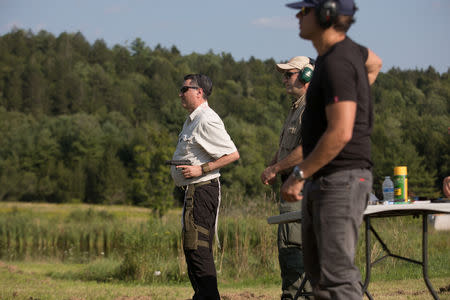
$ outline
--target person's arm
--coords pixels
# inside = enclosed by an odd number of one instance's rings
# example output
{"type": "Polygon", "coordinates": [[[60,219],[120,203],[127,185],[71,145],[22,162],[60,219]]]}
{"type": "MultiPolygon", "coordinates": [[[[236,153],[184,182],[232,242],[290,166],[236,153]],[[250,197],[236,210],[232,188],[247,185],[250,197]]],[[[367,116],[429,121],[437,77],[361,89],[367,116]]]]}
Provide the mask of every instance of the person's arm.
{"type": "MultiPolygon", "coordinates": [[[[357,105],[355,101],[341,101],[336,103],[328,105],[325,110],[328,123],[326,130],[319,140],[316,146],[307,158],[298,165],[302,171],[305,178],[312,176],[317,171],[328,163],[339,154],[352,137],[357,105]]],[[[282,191],[283,198],[287,201],[299,201],[303,197],[299,195],[303,182],[298,181],[291,175],[287,181],[283,184],[282,191]]]]}
{"type": "Polygon", "coordinates": [[[239,159],[240,157],[239,153],[240,152],[236,151],[235,152],[225,155],[214,161],[208,163],[209,169],[212,171],[216,169],[219,169],[239,159]]]}
{"type": "MultiPolygon", "coordinates": [[[[221,168],[239,159],[240,157],[239,153],[240,152],[236,151],[227,155],[224,155],[218,159],[207,163],[208,166],[210,171],[216,170],[221,168]]],[[[193,166],[187,165],[181,165],[176,167],[182,169],[182,173],[185,178],[190,178],[197,177],[203,175],[202,166],[200,165],[193,166]]]]}
{"type": "Polygon", "coordinates": [[[272,165],[276,163],[277,161],[278,156],[279,152],[279,149],[275,154],[271,161],[269,165],[272,165]]]}
{"type": "Polygon", "coordinates": [[[368,73],[369,84],[372,85],[375,81],[382,67],[382,62],[381,58],[376,55],[372,50],[368,49],[368,57],[365,63],[366,68],[368,73]]]}
{"type": "Polygon", "coordinates": [[[443,191],[446,197],[449,198],[450,198],[450,176],[448,176],[444,179],[443,184],[443,191]]]}
{"type": "Polygon", "coordinates": [[[284,158],[278,162],[272,164],[264,170],[261,176],[261,181],[262,179],[263,184],[270,184],[279,172],[293,167],[301,162],[303,158],[303,153],[302,146],[298,146],[284,158]]]}
{"type": "Polygon", "coordinates": [[[270,163],[269,162],[269,166],[262,172],[260,177],[263,184],[267,185],[270,184],[270,185],[274,183],[277,173],[273,174],[273,172],[268,169],[277,162],[277,160],[279,149],[275,154],[270,163]]]}

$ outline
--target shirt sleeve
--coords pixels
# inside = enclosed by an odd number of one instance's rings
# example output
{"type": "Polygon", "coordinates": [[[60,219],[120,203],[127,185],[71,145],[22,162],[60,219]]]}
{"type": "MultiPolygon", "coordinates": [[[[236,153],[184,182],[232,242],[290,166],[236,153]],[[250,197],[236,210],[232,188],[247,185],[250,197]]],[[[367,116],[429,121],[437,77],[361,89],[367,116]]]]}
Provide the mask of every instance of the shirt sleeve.
{"type": "Polygon", "coordinates": [[[358,45],[358,46],[363,58],[363,61],[366,62],[368,58],[368,49],[365,47],[361,45],[358,45]]]}
{"type": "Polygon", "coordinates": [[[323,100],[325,101],[325,105],[336,103],[340,101],[357,101],[356,81],[356,71],[351,61],[345,58],[341,59],[331,59],[325,62],[325,67],[326,71],[324,72],[326,79],[321,81],[321,84],[325,93],[323,100]]]}
{"type": "Polygon", "coordinates": [[[217,159],[225,155],[228,155],[238,150],[227,132],[223,123],[220,119],[203,119],[197,128],[196,136],[196,140],[201,147],[211,156],[215,159],[217,159]]]}
{"type": "Polygon", "coordinates": [[[324,65],[326,70],[324,73],[325,79],[321,80],[321,84],[326,86],[325,91],[327,91],[325,97],[324,96],[325,105],[342,101],[357,101],[357,86],[361,78],[358,78],[358,68],[362,66],[364,69],[368,56],[368,50],[367,48],[356,43],[350,43],[347,39],[344,44],[341,44],[334,55],[325,60],[324,65]]]}

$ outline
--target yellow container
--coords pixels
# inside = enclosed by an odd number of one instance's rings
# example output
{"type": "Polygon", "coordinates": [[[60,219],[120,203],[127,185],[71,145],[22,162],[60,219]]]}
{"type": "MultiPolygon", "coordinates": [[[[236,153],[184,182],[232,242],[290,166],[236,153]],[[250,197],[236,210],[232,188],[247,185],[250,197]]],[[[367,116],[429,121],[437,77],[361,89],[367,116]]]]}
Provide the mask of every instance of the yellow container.
{"type": "Polygon", "coordinates": [[[405,166],[396,166],[394,169],[394,201],[397,202],[407,202],[408,200],[408,186],[407,171],[407,167],[405,166]]]}

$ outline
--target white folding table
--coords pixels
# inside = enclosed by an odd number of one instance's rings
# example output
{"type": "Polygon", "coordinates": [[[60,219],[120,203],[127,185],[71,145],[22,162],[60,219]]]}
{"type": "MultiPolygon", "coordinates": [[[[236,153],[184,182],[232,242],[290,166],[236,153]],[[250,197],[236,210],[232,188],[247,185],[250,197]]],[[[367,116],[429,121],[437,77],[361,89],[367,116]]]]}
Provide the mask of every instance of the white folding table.
{"type": "MultiPolygon", "coordinates": [[[[373,299],[368,290],[371,272],[371,267],[388,256],[421,265],[424,280],[427,287],[434,299],[439,299],[428,277],[428,215],[433,214],[450,214],[450,203],[427,203],[416,202],[409,204],[375,205],[369,205],[364,212],[365,230],[365,240],[366,272],[363,286],[363,290],[369,299],[373,299]],[[392,253],[371,224],[371,218],[383,218],[401,216],[408,216],[406,215],[417,216],[422,216],[422,261],[419,261],[398,255],[392,253]],[[372,262],[370,249],[371,243],[371,236],[370,232],[372,232],[381,245],[386,255],[372,262]]],[[[292,222],[301,222],[302,215],[300,210],[270,217],[267,220],[269,224],[280,224],[292,222]]],[[[300,287],[295,299],[299,296],[310,296],[311,294],[303,290],[306,281],[306,277],[300,287]]]]}

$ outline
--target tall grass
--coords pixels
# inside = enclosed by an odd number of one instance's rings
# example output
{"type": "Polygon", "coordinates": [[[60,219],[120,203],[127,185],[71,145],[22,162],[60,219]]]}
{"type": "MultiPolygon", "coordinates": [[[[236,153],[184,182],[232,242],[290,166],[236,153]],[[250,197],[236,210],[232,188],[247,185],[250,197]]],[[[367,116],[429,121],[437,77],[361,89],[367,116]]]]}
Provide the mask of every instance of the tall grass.
{"type": "MultiPolygon", "coordinates": [[[[26,260],[37,261],[55,260],[74,263],[85,263],[85,270],[77,274],[51,274],[55,276],[104,281],[119,280],[149,283],[175,283],[188,281],[181,242],[181,209],[173,210],[162,218],[152,215],[149,210],[124,207],[100,207],[83,205],[53,206],[48,205],[47,211],[38,205],[32,206],[16,203],[0,208],[0,259],[14,261],[26,260]]],[[[213,250],[219,279],[222,283],[246,281],[265,282],[279,282],[278,254],[276,238],[277,226],[267,224],[266,218],[277,213],[277,204],[273,197],[251,201],[228,196],[224,194],[219,219],[219,236],[222,248],[215,246],[213,250]]],[[[410,217],[400,217],[388,219],[374,219],[372,224],[387,243],[393,253],[421,260],[421,220],[410,217]]],[[[430,247],[430,277],[450,277],[450,232],[436,232],[430,227],[429,241],[430,247]]],[[[420,267],[390,259],[387,259],[373,268],[372,275],[373,280],[384,279],[421,278],[420,267]]],[[[361,231],[356,261],[364,273],[365,258],[364,237],[361,231]]],[[[372,236],[372,246],[370,250],[373,258],[380,257],[382,249],[372,236]]]]}
{"type": "Polygon", "coordinates": [[[109,213],[105,211],[96,212],[92,209],[84,210],[74,210],[65,218],[47,218],[35,213],[31,210],[20,210],[14,206],[10,212],[2,213],[0,220],[0,258],[12,260],[54,258],[79,262],[85,262],[93,257],[108,256],[110,252],[123,247],[122,239],[125,232],[121,230],[114,230],[120,226],[109,213]]]}
{"type": "MultiPolygon", "coordinates": [[[[391,252],[391,253],[416,260],[417,261],[422,261],[422,219],[414,216],[404,216],[400,217],[372,219],[371,224],[391,252]]],[[[428,259],[429,273],[431,277],[446,277],[450,276],[450,231],[438,231],[434,230],[433,225],[428,225],[428,259]]],[[[391,280],[417,278],[422,278],[422,269],[419,265],[397,259],[391,257],[387,257],[375,265],[372,269],[372,278],[376,280],[391,280]]],[[[365,272],[365,239],[363,225],[360,229],[361,232],[356,257],[356,262],[365,272]]],[[[372,262],[382,257],[387,254],[383,249],[381,244],[377,240],[375,236],[371,233],[371,243],[370,254],[372,258],[372,262]]]]}

